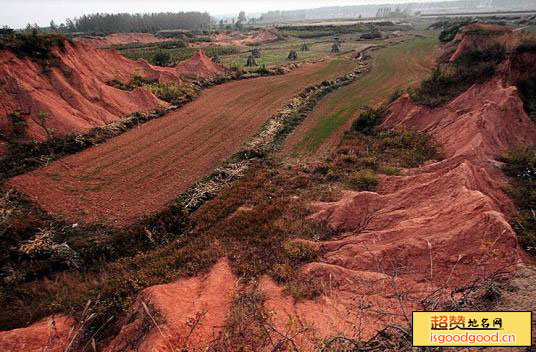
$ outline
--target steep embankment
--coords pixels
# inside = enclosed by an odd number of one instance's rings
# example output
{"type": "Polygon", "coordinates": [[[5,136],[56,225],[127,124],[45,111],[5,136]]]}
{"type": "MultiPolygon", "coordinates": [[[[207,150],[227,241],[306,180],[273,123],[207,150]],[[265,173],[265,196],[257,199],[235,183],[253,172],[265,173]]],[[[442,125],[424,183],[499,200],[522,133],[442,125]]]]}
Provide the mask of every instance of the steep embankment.
{"type": "Polygon", "coordinates": [[[114,50],[96,49],[85,45],[65,43],[65,49],[53,48],[50,59],[41,61],[18,57],[9,51],[0,52],[0,130],[7,136],[12,135],[15,123],[9,115],[15,113],[20,114],[18,118],[25,124],[22,139],[42,141],[54,136],[83,132],[93,127],[100,126],[119,119],[134,112],[148,111],[167,104],[143,88],[138,88],[131,91],[120,90],[109,85],[108,81],[117,80],[128,84],[135,76],[164,83],[180,82],[182,76],[186,74],[204,78],[224,74],[228,70],[220,65],[214,64],[201,52],[174,68],[152,66],[143,60],[133,61],[126,59],[114,50]]]}
{"type": "MultiPolygon", "coordinates": [[[[58,135],[81,132],[93,127],[102,125],[136,111],[146,111],[166,104],[147,91],[141,88],[130,91],[123,91],[109,86],[106,82],[115,79],[127,83],[135,76],[158,79],[162,77],[158,70],[129,60],[112,50],[100,50],[81,45],[72,45],[67,43],[64,51],[57,48],[52,49],[52,58],[43,63],[27,58],[19,58],[11,52],[5,51],[0,54],[0,129],[9,131],[11,127],[7,116],[12,113],[19,113],[27,126],[25,132],[28,139],[44,140],[53,135],[58,135]]],[[[174,79],[180,79],[177,74],[174,79]]]]}

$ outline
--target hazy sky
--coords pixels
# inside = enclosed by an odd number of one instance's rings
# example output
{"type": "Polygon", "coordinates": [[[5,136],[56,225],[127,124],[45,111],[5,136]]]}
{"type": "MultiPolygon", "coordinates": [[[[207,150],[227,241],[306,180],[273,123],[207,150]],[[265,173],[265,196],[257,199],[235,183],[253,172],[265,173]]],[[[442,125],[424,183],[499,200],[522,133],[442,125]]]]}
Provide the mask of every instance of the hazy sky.
{"type": "Polygon", "coordinates": [[[184,11],[206,11],[213,15],[235,14],[240,10],[257,13],[272,10],[278,10],[310,8],[325,6],[369,4],[374,3],[394,3],[413,2],[417,0],[307,0],[233,0],[229,1],[217,0],[107,0],[0,0],[0,25],[7,25],[17,28],[22,27],[29,23],[36,23],[42,26],[47,26],[52,18],[57,23],[63,22],[67,17],[71,18],[90,13],[101,12],[154,12],[169,11],[173,12],[184,11]]]}

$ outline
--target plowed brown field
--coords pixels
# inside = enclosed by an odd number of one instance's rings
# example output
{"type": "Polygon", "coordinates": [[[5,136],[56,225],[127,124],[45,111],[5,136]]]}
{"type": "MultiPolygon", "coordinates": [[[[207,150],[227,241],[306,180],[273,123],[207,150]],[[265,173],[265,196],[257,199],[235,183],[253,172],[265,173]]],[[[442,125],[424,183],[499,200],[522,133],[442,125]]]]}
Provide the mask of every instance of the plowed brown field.
{"type": "Polygon", "coordinates": [[[288,100],[306,86],[327,79],[332,79],[352,70],[354,65],[349,61],[336,60],[305,65],[285,75],[237,81],[215,87],[206,91],[194,102],[159,119],[154,120],[96,147],[53,163],[46,167],[10,180],[10,184],[29,196],[43,209],[72,221],[96,222],[119,226],[135,222],[139,218],[157,211],[200,178],[210,173],[220,162],[239,150],[240,145],[255,133],[264,122],[288,100]]]}

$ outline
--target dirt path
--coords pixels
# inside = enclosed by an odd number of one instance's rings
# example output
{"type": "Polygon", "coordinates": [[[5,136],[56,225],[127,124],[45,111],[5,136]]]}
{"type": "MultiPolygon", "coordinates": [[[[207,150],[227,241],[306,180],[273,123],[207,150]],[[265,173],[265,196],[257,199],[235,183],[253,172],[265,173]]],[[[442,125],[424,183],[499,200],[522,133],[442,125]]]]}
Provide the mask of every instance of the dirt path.
{"type": "Polygon", "coordinates": [[[421,81],[433,66],[433,51],[436,41],[430,38],[419,38],[394,46],[378,50],[372,53],[372,70],[359,80],[330,94],[319,103],[312,114],[308,117],[284,143],[282,155],[291,155],[300,157],[322,155],[339,142],[344,131],[348,129],[354,117],[363,105],[374,105],[380,103],[390,96],[397,88],[404,89],[421,81]]]}
{"type": "Polygon", "coordinates": [[[98,146],[53,163],[46,167],[10,180],[10,184],[29,196],[40,206],[50,212],[72,221],[96,222],[119,226],[135,222],[139,218],[156,212],[200,178],[208,174],[222,161],[237,151],[244,141],[251,137],[268,118],[287,101],[307,85],[336,77],[353,69],[354,64],[343,60],[332,61],[306,65],[286,75],[231,82],[208,90],[194,102],[159,119],[154,120],[98,146]]]}

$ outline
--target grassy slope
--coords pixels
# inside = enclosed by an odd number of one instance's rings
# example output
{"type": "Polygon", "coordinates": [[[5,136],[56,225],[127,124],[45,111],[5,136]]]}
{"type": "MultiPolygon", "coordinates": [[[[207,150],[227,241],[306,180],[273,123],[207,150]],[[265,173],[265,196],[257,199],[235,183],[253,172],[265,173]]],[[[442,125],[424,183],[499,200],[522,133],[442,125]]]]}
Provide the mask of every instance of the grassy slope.
{"type": "Polygon", "coordinates": [[[312,127],[306,123],[299,128],[303,130],[297,132],[299,140],[290,138],[285,150],[293,154],[310,154],[314,152],[358,111],[364,105],[375,105],[385,100],[397,89],[404,89],[422,80],[429,72],[431,65],[426,65],[436,43],[436,38],[419,38],[405,43],[372,52],[373,62],[372,70],[360,80],[336,91],[324,99],[318,106],[313,114],[309,119],[315,121],[312,127]]]}

